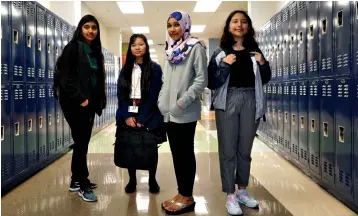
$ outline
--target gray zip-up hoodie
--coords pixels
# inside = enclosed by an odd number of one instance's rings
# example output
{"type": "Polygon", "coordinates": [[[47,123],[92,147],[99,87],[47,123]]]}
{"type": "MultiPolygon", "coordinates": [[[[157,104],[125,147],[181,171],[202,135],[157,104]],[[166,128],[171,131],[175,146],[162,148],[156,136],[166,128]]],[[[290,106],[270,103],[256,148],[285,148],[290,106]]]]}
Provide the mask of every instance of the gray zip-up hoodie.
{"type": "Polygon", "coordinates": [[[200,96],[201,94],[207,86],[208,82],[207,61],[206,51],[204,47],[196,43],[184,61],[176,65],[166,60],[163,70],[163,77],[162,75],[163,83],[162,88],[159,95],[158,104],[159,109],[164,117],[164,122],[187,123],[197,121],[201,119],[201,107],[200,96]]]}

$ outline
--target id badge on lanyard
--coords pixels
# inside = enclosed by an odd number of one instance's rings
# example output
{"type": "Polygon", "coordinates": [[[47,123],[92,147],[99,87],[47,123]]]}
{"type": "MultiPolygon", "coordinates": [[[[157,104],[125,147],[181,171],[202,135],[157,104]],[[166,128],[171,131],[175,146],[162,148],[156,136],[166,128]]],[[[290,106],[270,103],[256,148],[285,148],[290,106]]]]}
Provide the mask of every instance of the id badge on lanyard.
{"type": "Polygon", "coordinates": [[[138,113],[138,107],[136,103],[135,104],[135,100],[133,100],[133,105],[131,106],[129,106],[129,108],[128,112],[134,113],[138,113]]]}

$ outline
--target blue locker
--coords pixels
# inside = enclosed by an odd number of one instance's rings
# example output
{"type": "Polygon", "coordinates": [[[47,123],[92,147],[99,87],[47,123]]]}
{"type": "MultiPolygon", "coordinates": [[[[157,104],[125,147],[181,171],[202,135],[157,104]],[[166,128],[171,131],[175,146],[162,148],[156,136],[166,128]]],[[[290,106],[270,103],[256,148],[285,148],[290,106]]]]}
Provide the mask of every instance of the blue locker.
{"type": "MultiPolygon", "coordinates": [[[[355,154],[354,161],[354,172],[355,176],[354,193],[354,200],[355,204],[358,204],[358,109],[353,109],[354,115],[354,130],[353,134],[354,140],[354,156],[355,154]]],[[[358,77],[355,78],[354,91],[353,89],[354,94],[353,107],[358,107],[358,77]]]]}
{"type": "Polygon", "coordinates": [[[352,35],[351,24],[352,24],[351,3],[350,1],[342,1],[338,2],[333,2],[333,18],[334,22],[333,26],[334,34],[335,55],[334,56],[335,60],[334,69],[334,73],[337,75],[345,75],[351,73],[350,67],[351,59],[351,39],[352,35]]]}
{"type": "Polygon", "coordinates": [[[278,111],[277,104],[277,83],[273,83],[271,84],[272,94],[271,100],[272,112],[272,131],[271,129],[273,142],[274,145],[278,145],[278,135],[277,131],[278,127],[278,119],[277,115],[278,111]]]}
{"type": "MultiPolygon", "coordinates": [[[[268,139],[267,128],[267,122],[259,124],[262,125],[262,129],[263,137],[266,139],[268,139]]],[[[268,98],[267,85],[264,85],[263,87],[264,97],[266,98],[267,102],[269,101],[267,100],[268,98]]],[[[112,114],[112,110],[110,110],[109,118],[109,122],[112,114]]],[[[110,98],[110,102],[112,100],[111,96],[110,98]]],[[[266,112],[266,117],[268,117],[268,115],[266,112]]],[[[267,107],[268,109],[268,104],[267,107]]]]}
{"type": "Polygon", "coordinates": [[[320,132],[320,141],[321,161],[322,179],[328,183],[334,188],[334,179],[335,171],[334,173],[335,155],[335,146],[334,139],[335,131],[334,122],[335,104],[336,102],[334,96],[335,95],[334,80],[332,79],[325,79],[321,81],[320,86],[321,99],[320,114],[321,127],[320,132]]]}
{"type": "Polygon", "coordinates": [[[62,149],[64,145],[64,119],[63,112],[62,112],[60,104],[55,99],[56,107],[55,105],[56,117],[56,151],[58,151],[62,149]]]}
{"type": "Polygon", "coordinates": [[[52,83],[53,81],[55,62],[54,63],[55,49],[55,19],[54,21],[55,16],[50,11],[46,11],[45,13],[46,23],[46,48],[45,46],[46,52],[46,67],[45,71],[46,75],[46,81],[52,83]]]}
{"type": "Polygon", "coordinates": [[[26,87],[26,128],[25,126],[26,130],[27,155],[28,167],[30,167],[36,164],[37,162],[38,153],[37,126],[37,88],[36,84],[27,84],[26,87]]]}
{"type": "Polygon", "coordinates": [[[321,168],[320,163],[320,148],[319,144],[320,136],[319,131],[320,133],[320,99],[321,95],[319,91],[320,90],[319,85],[319,79],[314,79],[309,82],[309,105],[308,112],[309,116],[308,119],[309,123],[308,142],[308,147],[310,155],[310,165],[309,163],[310,172],[314,174],[319,177],[321,176],[320,173],[321,168]]]}
{"type": "Polygon", "coordinates": [[[271,19],[271,32],[270,37],[271,37],[270,41],[271,53],[270,65],[272,73],[272,76],[271,81],[276,81],[277,77],[277,46],[276,42],[277,38],[276,31],[276,21],[275,17],[271,19]]]}
{"type": "Polygon", "coordinates": [[[307,56],[308,72],[308,76],[311,78],[315,78],[319,76],[319,41],[318,20],[318,16],[319,2],[312,1],[308,3],[307,14],[307,19],[308,27],[307,25],[308,30],[307,35],[307,56]]]}
{"type": "Polygon", "coordinates": [[[289,56],[290,51],[290,47],[289,40],[290,36],[289,27],[289,7],[287,7],[283,9],[282,16],[282,34],[283,38],[282,51],[283,70],[282,79],[285,81],[289,80],[290,72],[290,54],[289,56]]]}
{"type": "Polygon", "coordinates": [[[62,33],[61,37],[62,43],[62,51],[64,48],[68,43],[68,25],[66,21],[63,21],[62,24],[62,33]]]}
{"type": "Polygon", "coordinates": [[[57,17],[55,17],[55,48],[54,52],[55,60],[55,64],[57,60],[57,58],[61,55],[62,47],[62,21],[57,17]]]}
{"type": "Polygon", "coordinates": [[[2,184],[8,181],[13,175],[13,144],[11,134],[12,136],[11,127],[11,121],[10,117],[12,112],[11,111],[11,85],[7,84],[2,84],[1,87],[1,182],[2,184]]]}
{"type": "Polygon", "coordinates": [[[26,166],[25,153],[25,122],[24,124],[25,116],[25,110],[26,112],[25,105],[26,107],[25,100],[25,88],[24,84],[12,84],[12,117],[11,115],[12,122],[12,134],[13,140],[12,138],[14,149],[14,174],[16,175],[20,173],[25,170],[26,166]]]}
{"type": "Polygon", "coordinates": [[[272,117],[272,86],[270,82],[267,86],[267,131],[268,141],[270,144],[273,140],[272,126],[273,122],[272,117]]]}
{"type": "Polygon", "coordinates": [[[12,33],[11,31],[12,37],[12,53],[11,51],[12,56],[11,58],[12,64],[11,62],[12,68],[11,72],[12,77],[12,81],[20,82],[25,81],[24,70],[24,51],[25,43],[24,30],[23,3],[25,2],[19,1],[13,1],[15,2],[11,2],[11,7],[12,33]]]}
{"type": "Polygon", "coordinates": [[[332,2],[326,1],[324,2],[319,2],[319,30],[318,28],[319,36],[319,53],[321,61],[321,66],[320,64],[321,69],[320,74],[321,77],[329,77],[334,75],[333,70],[333,65],[332,61],[333,57],[333,29],[332,2]]]}
{"type": "Polygon", "coordinates": [[[46,28],[45,21],[45,9],[41,6],[37,4],[36,7],[36,44],[35,51],[36,49],[35,68],[37,80],[39,82],[44,82],[45,80],[46,59],[46,43],[45,26],[46,28]]]}
{"type": "Polygon", "coordinates": [[[298,30],[297,38],[298,44],[298,74],[299,72],[298,77],[302,79],[302,78],[306,78],[307,74],[307,63],[306,65],[307,57],[307,28],[306,24],[307,20],[307,2],[303,1],[299,1],[298,4],[298,16],[297,14],[298,30]]]}
{"type": "Polygon", "coordinates": [[[284,150],[289,154],[291,154],[291,119],[290,100],[290,83],[288,82],[284,82],[283,85],[283,102],[284,128],[284,150]]]}
{"type": "Polygon", "coordinates": [[[278,145],[283,151],[284,149],[284,120],[283,101],[283,85],[282,83],[278,83],[277,86],[277,93],[276,97],[277,109],[277,131],[278,141],[278,145]]]}
{"type": "Polygon", "coordinates": [[[356,1],[354,2],[353,11],[353,16],[355,15],[356,18],[354,19],[353,24],[353,36],[352,34],[353,41],[353,45],[352,60],[354,73],[355,73],[357,77],[358,73],[358,2],[356,1]]]}
{"type": "Polygon", "coordinates": [[[294,80],[298,78],[298,71],[297,66],[298,62],[297,39],[297,2],[291,2],[289,6],[290,13],[288,14],[290,15],[289,22],[289,29],[290,39],[289,37],[290,45],[290,80],[294,80]]]}
{"type": "Polygon", "coordinates": [[[298,101],[298,82],[293,80],[290,84],[291,89],[290,102],[291,122],[291,156],[294,158],[298,160],[299,158],[299,130],[298,101]]]}
{"type": "Polygon", "coordinates": [[[282,25],[282,14],[280,11],[276,16],[276,45],[277,49],[276,56],[277,60],[276,69],[276,76],[277,76],[276,80],[278,81],[282,81],[283,71],[283,44],[282,25]]]}
{"type": "Polygon", "coordinates": [[[352,112],[353,82],[351,78],[347,77],[343,77],[335,79],[335,90],[336,94],[335,103],[335,128],[336,130],[335,135],[336,169],[336,175],[335,179],[336,186],[342,193],[346,198],[352,199],[352,179],[353,149],[352,128],[353,124],[352,119],[352,112]]]}
{"type": "Polygon", "coordinates": [[[24,2],[24,9],[23,13],[25,17],[25,38],[26,40],[24,48],[25,52],[25,59],[26,79],[27,82],[34,82],[36,81],[35,70],[35,50],[36,42],[35,44],[36,34],[36,3],[34,2],[28,1],[30,2],[24,2]]]}
{"type": "Polygon", "coordinates": [[[46,85],[44,84],[38,84],[37,107],[37,119],[38,141],[39,157],[39,161],[41,161],[45,159],[48,155],[47,136],[47,126],[46,95],[46,85]]]}
{"type": "Polygon", "coordinates": [[[308,81],[300,81],[299,84],[299,97],[298,101],[299,105],[298,104],[299,110],[299,149],[300,153],[299,156],[299,161],[308,168],[309,164],[308,159],[309,161],[308,142],[308,98],[309,94],[308,90],[308,81]]]}
{"type": "Polygon", "coordinates": [[[1,83],[6,83],[10,80],[9,73],[11,54],[11,34],[12,36],[10,20],[11,21],[10,17],[11,15],[9,5],[10,2],[1,1],[1,9],[2,7],[1,16],[1,27],[2,31],[1,40],[1,83]]]}
{"type": "Polygon", "coordinates": [[[70,42],[72,40],[74,32],[74,27],[69,24],[68,27],[68,42],[70,42]]]}
{"type": "Polygon", "coordinates": [[[55,154],[56,150],[56,123],[57,119],[56,115],[55,106],[56,102],[53,93],[52,84],[47,84],[46,87],[46,102],[47,122],[47,143],[48,147],[49,155],[55,154]]]}

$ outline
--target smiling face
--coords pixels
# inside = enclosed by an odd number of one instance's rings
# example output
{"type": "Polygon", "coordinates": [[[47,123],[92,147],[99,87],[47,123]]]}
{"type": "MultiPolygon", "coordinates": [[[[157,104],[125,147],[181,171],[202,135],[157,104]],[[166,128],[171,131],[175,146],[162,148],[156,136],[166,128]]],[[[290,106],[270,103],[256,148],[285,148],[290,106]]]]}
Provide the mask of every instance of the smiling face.
{"type": "Polygon", "coordinates": [[[236,13],[232,18],[230,22],[229,31],[232,35],[236,38],[244,37],[247,33],[249,30],[249,26],[248,21],[244,14],[240,13],[236,13]]]}
{"type": "Polygon", "coordinates": [[[131,45],[131,50],[132,54],[136,57],[143,57],[145,55],[147,47],[146,46],[145,41],[141,38],[139,37],[135,39],[131,45]]]}
{"type": "Polygon", "coordinates": [[[82,26],[82,34],[85,40],[90,43],[97,37],[98,31],[98,27],[95,22],[91,21],[86,23],[82,26]]]}
{"type": "Polygon", "coordinates": [[[175,41],[176,41],[180,40],[183,36],[183,31],[181,27],[179,22],[174,18],[170,18],[167,23],[167,28],[169,36],[175,41]]]}

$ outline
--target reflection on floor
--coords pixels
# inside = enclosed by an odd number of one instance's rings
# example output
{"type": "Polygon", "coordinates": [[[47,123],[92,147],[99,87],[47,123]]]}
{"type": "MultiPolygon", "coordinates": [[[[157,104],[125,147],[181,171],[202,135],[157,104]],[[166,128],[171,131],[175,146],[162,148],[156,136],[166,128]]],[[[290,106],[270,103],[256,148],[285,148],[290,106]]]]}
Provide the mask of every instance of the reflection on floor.
{"type": "MultiPolygon", "coordinates": [[[[161,193],[157,195],[151,195],[148,191],[148,173],[144,171],[137,171],[138,186],[137,193],[128,195],[124,191],[124,187],[129,179],[126,170],[115,167],[113,163],[113,147],[115,126],[112,125],[93,137],[89,148],[88,161],[91,181],[98,183],[99,187],[95,190],[99,199],[98,203],[85,203],[74,193],[70,193],[68,189],[70,178],[70,164],[72,153],[66,155],[24,183],[2,198],[2,215],[13,216],[46,216],[51,215],[55,216],[74,215],[79,216],[83,215],[90,216],[124,215],[131,216],[148,215],[152,216],[165,215],[160,208],[161,202],[176,194],[176,183],[169,146],[166,142],[159,148],[160,154],[157,176],[158,182],[161,187],[161,193]]],[[[260,202],[260,210],[255,210],[243,208],[245,216],[257,215],[278,216],[284,215],[317,216],[340,215],[344,216],[356,215],[318,187],[297,170],[269,149],[259,141],[255,141],[253,151],[252,174],[248,191],[260,202]]],[[[197,204],[195,213],[185,215],[205,215],[218,216],[227,215],[225,207],[225,194],[221,192],[221,184],[217,148],[216,130],[213,113],[203,114],[203,120],[198,124],[195,142],[195,148],[197,159],[197,172],[194,193],[197,204]]]]}

